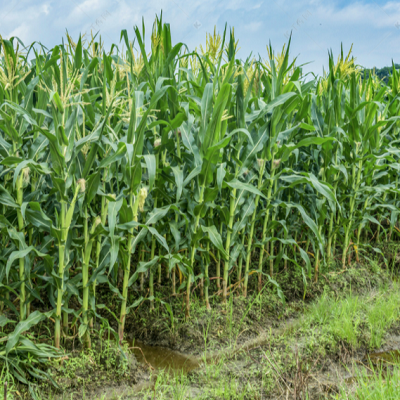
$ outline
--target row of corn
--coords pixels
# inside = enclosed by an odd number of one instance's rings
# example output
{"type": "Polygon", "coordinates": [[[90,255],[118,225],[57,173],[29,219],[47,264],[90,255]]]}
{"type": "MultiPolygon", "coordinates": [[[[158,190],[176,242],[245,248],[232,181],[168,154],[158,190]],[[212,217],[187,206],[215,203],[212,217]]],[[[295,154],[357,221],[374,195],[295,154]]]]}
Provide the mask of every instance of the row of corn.
{"type": "Polygon", "coordinates": [[[1,341],[6,347],[0,358],[27,347],[30,352],[49,351],[20,335],[47,317],[54,321],[54,344],[57,349],[76,329],[86,348],[91,346],[91,329],[100,309],[106,308],[119,324],[118,336],[122,341],[126,316],[146,298],[152,310],[158,298],[154,286],[160,285],[172,295],[183,294],[189,319],[192,292],[200,296],[209,310],[211,296],[220,296],[222,303],[235,291],[245,296],[250,289],[260,291],[267,282],[283,295],[275,276],[279,271],[292,269],[303,276],[304,286],[332,264],[344,268],[379,251],[379,242],[397,238],[399,155],[399,73],[394,69],[387,85],[371,74],[367,80],[353,58],[341,54],[336,62],[329,53],[329,68],[322,77],[307,76],[289,55],[290,42],[278,55],[268,46],[267,59],[238,59],[238,44],[233,31],[208,35],[206,47],[192,52],[182,43],[172,45],[170,27],[157,17],[151,33],[151,49],[145,49],[145,27],[135,28],[133,42],[123,30],[119,44],[106,49],[98,36],[71,38],[50,50],[37,43],[27,47],[16,38],[0,40],[0,282],[1,327],[11,323],[9,317],[19,323],[14,332],[1,341]],[[119,313],[115,313],[105,304],[97,304],[99,284],[111,291],[118,301],[119,313]]]}

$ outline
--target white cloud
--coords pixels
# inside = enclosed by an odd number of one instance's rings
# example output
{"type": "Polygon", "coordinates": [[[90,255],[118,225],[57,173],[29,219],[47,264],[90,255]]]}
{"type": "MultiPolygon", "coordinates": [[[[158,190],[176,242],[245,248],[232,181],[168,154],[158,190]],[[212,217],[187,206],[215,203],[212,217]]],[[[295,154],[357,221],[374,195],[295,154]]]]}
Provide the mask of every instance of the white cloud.
{"type": "Polygon", "coordinates": [[[31,32],[31,30],[28,25],[24,24],[18,26],[7,35],[6,36],[7,38],[14,37],[14,36],[19,38],[27,44],[28,44],[28,42],[26,38],[30,37],[30,35],[34,32],[31,32]]]}
{"type": "Polygon", "coordinates": [[[48,4],[43,4],[41,8],[42,12],[47,15],[50,13],[50,5],[48,4]]]}
{"type": "Polygon", "coordinates": [[[206,33],[213,30],[215,24],[221,33],[226,23],[235,27],[235,33],[240,42],[240,56],[245,57],[251,52],[266,57],[266,46],[270,39],[275,50],[281,49],[287,38],[288,33],[292,30],[292,56],[299,55],[299,62],[314,61],[311,65],[304,67],[308,70],[315,69],[319,74],[327,63],[327,50],[332,48],[336,56],[339,52],[342,41],[346,51],[354,42],[354,53],[359,63],[366,66],[382,66],[390,63],[391,58],[399,59],[400,17],[400,2],[394,1],[351,1],[342,6],[335,2],[328,2],[320,0],[277,0],[272,2],[264,0],[233,0],[229,2],[213,0],[149,0],[142,2],[123,0],[49,0],[15,0],[0,3],[0,33],[6,37],[17,35],[26,43],[38,40],[51,47],[60,42],[66,28],[73,37],[90,29],[99,30],[106,44],[118,43],[121,29],[126,29],[133,40],[133,25],[141,25],[142,15],[145,19],[147,36],[149,36],[154,18],[163,9],[163,21],[170,22],[174,42],[182,41],[193,49],[201,43],[204,45],[206,33]]]}
{"type": "Polygon", "coordinates": [[[262,22],[258,21],[260,22],[253,22],[245,26],[245,29],[250,32],[255,32],[259,30],[262,26],[262,22]]]}

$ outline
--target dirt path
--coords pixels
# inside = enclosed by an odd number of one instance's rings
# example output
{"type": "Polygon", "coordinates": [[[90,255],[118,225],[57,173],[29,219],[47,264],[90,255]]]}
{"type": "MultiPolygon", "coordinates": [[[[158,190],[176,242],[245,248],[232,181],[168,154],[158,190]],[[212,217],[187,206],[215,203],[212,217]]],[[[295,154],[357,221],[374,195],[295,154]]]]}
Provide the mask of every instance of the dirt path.
{"type": "MultiPolygon", "coordinates": [[[[56,395],[60,399],[82,399],[83,387],[86,400],[121,399],[190,399],[195,400],[218,399],[301,399],[307,390],[310,400],[323,399],[338,392],[341,385],[354,385],[355,370],[366,362],[366,354],[372,350],[386,351],[400,348],[400,297],[398,287],[393,286],[385,273],[370,273],[364,270],[352,269],[330,277],[329,285],[323,281],[308,289],[305,301],[297,297],[289,298],[290,286],[286,288],[288,301],[284,306],[272,289],[252,298],[232,297],[225,307],[216,298],[211,312],[207,312],[200,301],[194,303],[191,321],[185,321],[179,312],[181,305],[179,300],[172,301],[174,320],[159,303],[151,314],[144,304],[127,322],[127,333],[132,336],[123,349],[130,354],[128,362],[119,360],[119,350],[111,343],[112,352],[105,355],[104,339],[94,343],[95,350],[87,356],[79,352],[62,366],[55,368],[54,377],[62,384],[64,396],[56,395]],[[381,331],[380,346],[371,346],[374,323],[381,331]],[[380,310],[393,310],[389,316],[380,310]]],[[[297,282],[292,280],[291,285],[298,286],[297,282]]]]}

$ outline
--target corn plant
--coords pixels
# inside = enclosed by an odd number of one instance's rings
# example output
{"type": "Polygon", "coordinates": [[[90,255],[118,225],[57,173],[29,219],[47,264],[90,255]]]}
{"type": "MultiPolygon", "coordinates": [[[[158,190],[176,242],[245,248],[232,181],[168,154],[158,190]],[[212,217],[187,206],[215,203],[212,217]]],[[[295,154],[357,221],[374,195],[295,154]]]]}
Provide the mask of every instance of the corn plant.
{"type": "MultiPolygon", "coordinates": [[[[150,48],[146,48],[146,28],[134,27],[134,41],[123,29],[119,43],[106,50],[100,36],[79,37],[76,43],[68,34],[65,42],[49,50],[39,45],[26,47],[16,38],[0,39],[0,305],[3,321],[13,319],[29,329],[46,318],[54,320],[54,346],[58,349],[73,336],[76,326],[84,347],[90,347],[96,321],[110,316],[119,345],[123,341],[126,321],[130,312],[147,300],[152,313],[161,287],[184,298],[186,318],[190,318],[191,294],[197,290],[208,311],[211,297],[219,297],[223,305],[235,292],[246,297],[268,284],[284,300],[277,276],[281,271],[301,273],[305,288],[329,268],[346,269],[349,264],[361,262],[371,251],[378,252],[381,241],[397,240],[399,205],[399,73],[394,67],[388,85],[371,75],[366,79],[361,68],[342,50],[336,63],[330,52],[328,69],[323,76],[310,79],[290,56],[290,40],[279,54],[267,46],[268,60],[237,58],[237,42],[233,29],[207,36],[206,47],[192,52],[182,43],[172,44],[170,26],[159,16],[151,29],[150,48]],[[101,301],[105,292],[111,292],[118,303],[118,314],[101,301]]],[[[14,353],[23,358],[27,347],[35,347],[36,357],[58,354],[52,347],[41,347],[20,337],[17,341],[10,336],[0,340],[0,358],[14,353]]],[[[13,368],[22,378],[17,362],[13,368]]]]}

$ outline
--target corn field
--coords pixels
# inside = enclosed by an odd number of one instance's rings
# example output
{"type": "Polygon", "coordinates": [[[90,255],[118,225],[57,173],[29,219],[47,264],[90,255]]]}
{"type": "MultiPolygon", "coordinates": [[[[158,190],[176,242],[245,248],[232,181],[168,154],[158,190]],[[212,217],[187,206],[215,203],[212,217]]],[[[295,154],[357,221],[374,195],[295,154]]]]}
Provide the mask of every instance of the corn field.
{"type": "Polygon", "coordinates": [[[379,242],[395,240],[398,234],[400,149],[399,120],[399,73],[394,67],[388,86],[372,75],[364,80],[363,71],[350,56],[328,54],[329,68],[322,77],[305,75],[289,54],[290,42],[277,54],[268,45],[267,59],[237,58],[238,44],[233,30],[208,35],[206,47],[192,53],[183,43],[172,45],[170,28],[159,16],[152,27],[150,49],[145,47],[146,34],[144,26],[134,28],[134,41],[122,30],[120,43],[106,50],[100,37],[80,37],[76,43],[67,34],[66,42],[50,50],[37,43],[26,48],[17,38],[0,40],[0,288],[1,326],[16,324],[11,333],[0,337],[0,358],[7,361],[22,382],[29,380],[26,371],[37,378],[47,375],[36,367],[20,364],[29,353],[42,360],[57,354],[49,344],[36,343],[23,334],[45,319],[53,321],[54,348],[59,349],[77,327],[83,346],[90,348],[93,324],[108,304],[98,304],[97,286],[106,286],[118,299],[119,314],[113,314],[118,327],[118,342],[123,340],[126,316],[144,301],[154,310],[156,284],[163,286],[173,295],[183,294],[186,318],[190,318],[191,297],[194,290],[210,310],[210,296],[218,296],[223,304],[233,292],[246,296],[269,284],[282,296],[275,274],[292,268],[302,274],[305,287],[333,264],[343,268],[379,252],[379,242]],[[69,305],[79,303],[80,309],[69,305]]]}

